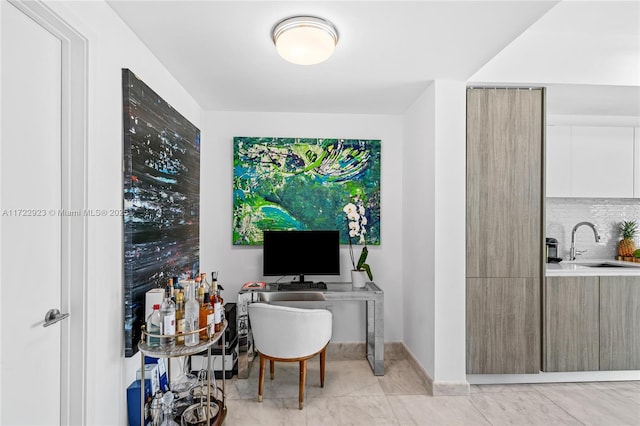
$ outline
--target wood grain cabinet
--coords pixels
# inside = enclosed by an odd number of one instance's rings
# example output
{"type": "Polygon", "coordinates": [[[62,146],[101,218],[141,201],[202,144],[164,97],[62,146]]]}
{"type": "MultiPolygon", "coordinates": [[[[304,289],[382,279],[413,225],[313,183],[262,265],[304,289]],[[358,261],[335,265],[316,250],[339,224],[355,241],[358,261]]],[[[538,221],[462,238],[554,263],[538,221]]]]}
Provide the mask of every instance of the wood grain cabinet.
{"type": "Polygon", "coordinates": [[[519,373],[539,373],[541,360],[540,300],[542,260],[542,162],[543,90],[491,89],[474,89],[467,90],[467,157],[466,244],[467,374],[519,373]]]}
{"type": "Polygon", "coordinates": [[[546,277],[544,296],[544,349],[543,370],[549,372],[588,371],[595,371],[599,369],[599,302],[600,298],[599,285],[599,277],[546,277]]]}
{"type": "Polygon", "coordinates": [[[474,374],[539,373],[540,368],[539,297],[539,287],[534,284],[535,278],[467,278],[467,373],[474,374]]]}
{"type": "Polygon", "coordinates": [[[640,277],[626,276],[602,276],[600,280],[600,370],[640,370],[640,277]]]}
{"type": "Polygon", "coordinates": [[[593,276],[589,277],[546,277],[544,296],[543,370],[547,372],[640,370],[640,277],[628,276],[593,276]]]}

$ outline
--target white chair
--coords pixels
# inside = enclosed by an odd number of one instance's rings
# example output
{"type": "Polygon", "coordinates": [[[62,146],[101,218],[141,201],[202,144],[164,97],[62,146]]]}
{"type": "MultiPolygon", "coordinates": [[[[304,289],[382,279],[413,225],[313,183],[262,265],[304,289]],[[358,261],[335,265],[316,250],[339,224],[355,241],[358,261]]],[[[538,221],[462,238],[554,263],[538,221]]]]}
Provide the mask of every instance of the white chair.
{"type": "Polygon", "coordinates": [[[320,354],[320,372],[321,386],[324,387],[326,348],[332,334],[332,313],[324,309],[305,309],[260,303],[249,304],[249,317],[254,339],[254,343],[260,358],[260,364],[258,400],[262,401],[266,360],[270,360],[270,377],[274,379],[274,367],[275,361],[284,362],[299,362],[300,367],[299,394],[299,409],[303,408],[305,382],[306,376],[306,361],[316,355],[320,354]]]}

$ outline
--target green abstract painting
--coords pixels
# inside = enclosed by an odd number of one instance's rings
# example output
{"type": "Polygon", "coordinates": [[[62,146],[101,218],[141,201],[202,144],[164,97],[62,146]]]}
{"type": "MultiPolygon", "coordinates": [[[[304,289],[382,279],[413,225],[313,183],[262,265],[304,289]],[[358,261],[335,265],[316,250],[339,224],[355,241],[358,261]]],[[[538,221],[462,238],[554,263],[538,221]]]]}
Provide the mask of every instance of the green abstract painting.
{"type": "Polygon", "coordinates": [[[233,222],[233,245],[261,245],[263,239],[262,230],[340,230],[340,240],[344,245],[349,242],[350,225],[347,216],[357,209],[359,220],[358,238],[352,243],[380,245],[380,176],[381,140],[247,137],[234,137],[233,222]]]}

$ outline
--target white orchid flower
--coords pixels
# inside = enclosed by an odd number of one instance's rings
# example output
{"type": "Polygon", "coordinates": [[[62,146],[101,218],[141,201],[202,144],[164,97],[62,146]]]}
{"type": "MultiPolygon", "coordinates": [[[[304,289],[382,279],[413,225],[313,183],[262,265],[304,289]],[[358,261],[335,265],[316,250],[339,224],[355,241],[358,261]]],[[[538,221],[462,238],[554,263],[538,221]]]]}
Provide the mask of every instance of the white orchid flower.
{"type": "Polygon", "coordinates": [[[349,203],[344,206],[343,211],[348,215],[351,213],[356,211],[356,207],[353,203],[349,203]]]}
{"type": "Polygon", "coordinates": [[[351,212],[347,214],[347,216],[348,219],[353,221],[357,221],[360,219],[360,215],[358,215],[358,213],[354,211],[351,212]]]}

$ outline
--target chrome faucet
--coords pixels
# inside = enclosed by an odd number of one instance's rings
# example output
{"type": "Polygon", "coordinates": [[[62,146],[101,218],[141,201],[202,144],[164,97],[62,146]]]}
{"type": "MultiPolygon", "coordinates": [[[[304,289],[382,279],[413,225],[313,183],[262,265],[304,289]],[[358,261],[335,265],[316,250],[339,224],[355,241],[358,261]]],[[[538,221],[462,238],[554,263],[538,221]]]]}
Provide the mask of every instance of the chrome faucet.
{"type": "MultiPolygon", "coordinates": [[[[575,239],[575,235],[578,228],[583,225],[589,226],[593,230],[595,237],[595,241],[597,244],[600,240],[600,237],[596,229],[595,225],[589,222],[580,222],[574,226],[571,236],[570,260],[576,260],[575,239]]],[[[582,252],[578,252],[579,255],[582,252]]]]}

